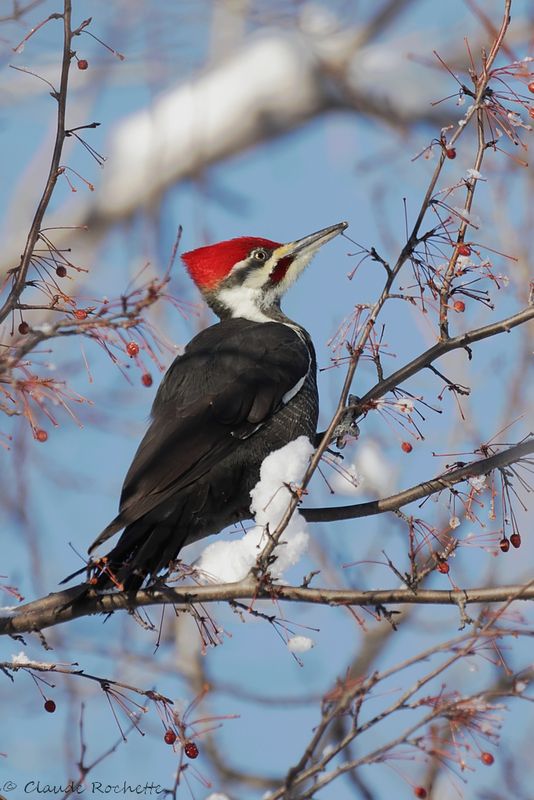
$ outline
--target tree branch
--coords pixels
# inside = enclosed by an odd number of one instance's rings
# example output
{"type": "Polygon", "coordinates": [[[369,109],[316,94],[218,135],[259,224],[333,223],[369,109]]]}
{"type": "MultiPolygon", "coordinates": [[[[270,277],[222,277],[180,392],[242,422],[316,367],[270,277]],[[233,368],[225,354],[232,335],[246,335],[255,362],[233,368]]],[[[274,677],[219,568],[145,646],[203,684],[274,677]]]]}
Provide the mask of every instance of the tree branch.
{"type": "MultiPolygon", "coordinates": [[[[369,404],[378,399],[425,368],[429,368],[434,361],[446,354],[455,350],[467,347],[471,344],[501,333],[508,333],[514,328],[529,321],[534,318],[534,305],[530,305],[515,314],[509,317],[445,340],[440,341],[422,353],[386,378],[376,383],[363,397],[359,398],[357,403],[352,403],[344,409],[345,413],[352,412],[359,416],[369,409],[369,404]]],[[[316,437],[317,444],[322,441],[327,431],[320,431],[316,437]]]]}
{"type": "Polygon", "coordinates": [[[354,405],[349,408],[357,413],[362,413],[371,401],[380,397],[431,364],[435,360],[452,351],[466,347],[473,343],[501,333],[507,333],[514,328],[529,321],[534,319],[534,306],[528,306],[512,316],[439,342],[374,386],[354,405]]]}
{"type": "Polygon", "coordinates": [[[0,323],[2,323],[14,308],[26,285],[26,279],[40,231],[42,222],[54,190],[58,177],[62,151],[65,138],[65,125],[68,77],[71,59],[71,44],[73,33],[71,29],[71,0],[64,0],[63,23],[63,56],[59,91],[52,94],[57,103],[57,120],[56,135],[48,177],[28,234],[24,251],[19,265],[14,273],[15,277],[9,294],[0,310],[0,323]]]}
{"type": "Polygon", "coordinates": [[[493,470],[504,467],[534,452],[534,437],[491,456],[458,468],[428,481],[424,481],[401,492],[383,499],[350,505],[331,508],[303,508],[299,511],[308,522],[322,522],[342,520],[374,515],[396,510],[405,505],[414,501],[431,495],[446,489],[451,489],[454,485],[477,475],[487,474],[493,470]]]}
{"type": "Polygon", "coordinates": [[[415,591],[411,589],[395,589],[363,591],[348,589],[311,588],[277,584],[266,586],[249,577],[240,582],[213,586],[164,587],[144,590],[133,593],[120,592],[101,594],[92,589],[80,596],[80,586],[52,594],[21,606],[11,611],[12,616],[0,616],[0,635],[15,635],[36,631],[92,614],[107,614],[118,611],[158,605],[173,604],[178,605],[236,600],[283,600],[333,606],[341,605],[376,606],[386,606],[390,604],[431,604],[448,605],[507,602],[513,599],[534,600],[534,584],[449,590],[426,589],[415,591]]]}

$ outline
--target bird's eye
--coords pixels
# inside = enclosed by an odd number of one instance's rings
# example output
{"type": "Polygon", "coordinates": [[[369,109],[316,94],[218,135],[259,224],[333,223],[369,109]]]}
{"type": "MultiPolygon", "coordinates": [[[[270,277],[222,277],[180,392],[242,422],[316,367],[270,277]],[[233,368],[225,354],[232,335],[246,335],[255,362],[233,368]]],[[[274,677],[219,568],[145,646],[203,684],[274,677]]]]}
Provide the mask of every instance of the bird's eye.
{"type": "Polygon", "coordinates": [[[267,260],[268,255],[266,251],[261,249],[259,250],[254,251],[254,258],[256,261],[263,262],[267,260]]]}

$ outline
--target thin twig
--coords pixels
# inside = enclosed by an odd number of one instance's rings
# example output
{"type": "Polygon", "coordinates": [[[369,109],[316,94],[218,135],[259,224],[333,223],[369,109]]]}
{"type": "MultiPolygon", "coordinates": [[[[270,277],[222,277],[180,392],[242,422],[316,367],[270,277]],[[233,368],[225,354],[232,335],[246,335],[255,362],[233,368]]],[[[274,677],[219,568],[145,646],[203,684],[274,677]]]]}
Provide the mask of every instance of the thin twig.
{"type": "Polygon", "coordinates": [[[63,53],[59,93],[53,95],[57,102],[57,120],[56,135],[50,167],[44,190],[31,224],[23,254],[19,265],[15,272],[15,276],[9,294],[0,310],[0,323],[2,323],[15,307],[26,285],[26,278],[40,233],[42,222],[50,201],[58,178],[62,152],[65,136],[65,125],[69,69],[72,57],[71,44],[73,33],[71,29],[71,0],[64,0],[63,23],[63,53]]]}

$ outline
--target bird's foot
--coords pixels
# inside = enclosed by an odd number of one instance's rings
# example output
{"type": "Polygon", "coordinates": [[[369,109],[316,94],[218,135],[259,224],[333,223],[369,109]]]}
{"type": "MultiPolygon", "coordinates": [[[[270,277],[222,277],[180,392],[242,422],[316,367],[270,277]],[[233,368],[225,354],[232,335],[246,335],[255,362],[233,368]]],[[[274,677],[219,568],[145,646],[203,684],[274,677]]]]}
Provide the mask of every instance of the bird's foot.
{"type": "Polygon", "coordinates": [[[356,421],[357,414],[353,407],[358,403],[359,398],[353,394],[349,395],[347,407],[343,418],[333,431],[332,441],[335,441],[335,446],[340,450],[346,446],[348,439],[358,439],[360,431],[356,421]]]}

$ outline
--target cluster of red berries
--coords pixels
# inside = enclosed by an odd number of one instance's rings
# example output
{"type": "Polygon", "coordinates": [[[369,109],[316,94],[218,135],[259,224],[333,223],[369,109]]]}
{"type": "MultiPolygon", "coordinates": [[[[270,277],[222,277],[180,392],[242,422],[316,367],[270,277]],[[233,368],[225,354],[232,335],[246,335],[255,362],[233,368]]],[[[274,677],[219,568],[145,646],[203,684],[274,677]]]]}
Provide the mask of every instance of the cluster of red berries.
{"type": "MultiPolygon", "coordinates": [[[[136,357],[140,353],[140,348],[138,344],[134,341],[129,341],[126,346],[126,351],[128,355],[132,358],[136,357]]],[[[150,373],[144,372],[141,377],[142,384],[146,387],[150,387],[153,383],[153,379],[150,373]]]]}
{"type": "Polygon", "coordinates": [[[514,548],[517,549],[521,546],[521,536],[517,531],[511,534],[509,539],[505,536],[500,540],[499,545],[502,552],[508,552],[510,547],[510,542],[514,548]]]}
{"type": "MultiPolygon", "coordinates": [[[[191,759],[195,759],[199,756],[199,751],[198,747],[195,742],[191,741],[187,741],[184,746],[184,751],[187,757],[191,759]]],[[[166,730],[164,736],[164,740],[166,744],[170,745],[174,745],[177,739],[176,733],[170,728],[166,730]]]]}

